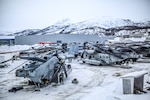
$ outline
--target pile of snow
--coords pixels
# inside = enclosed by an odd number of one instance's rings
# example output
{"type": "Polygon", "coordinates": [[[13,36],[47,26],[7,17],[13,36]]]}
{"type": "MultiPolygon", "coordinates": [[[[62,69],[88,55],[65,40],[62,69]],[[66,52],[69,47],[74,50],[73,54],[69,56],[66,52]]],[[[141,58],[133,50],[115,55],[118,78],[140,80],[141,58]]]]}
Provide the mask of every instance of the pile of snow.
{"type": "Polygon", "coordinates": [[[22,45],[18,45],[12,46],[11,46],[4,45],[0,46],[0,52],[10,52],[17,51],[26,50],[30,48],[32,46],[27,45],[23,45],[22,47],[22,45]]]}

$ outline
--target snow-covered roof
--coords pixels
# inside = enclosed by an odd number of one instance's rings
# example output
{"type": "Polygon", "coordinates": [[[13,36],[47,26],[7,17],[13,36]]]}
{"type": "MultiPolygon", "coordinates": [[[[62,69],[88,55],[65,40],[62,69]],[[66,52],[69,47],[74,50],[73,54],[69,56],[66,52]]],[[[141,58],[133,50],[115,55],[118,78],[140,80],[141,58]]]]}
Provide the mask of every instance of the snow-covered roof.
{"type": "Polygon", "coordinates": [[[0,36],[0,39],[15,39],[15,36],[0,36]]]}
{"type": "Polygon", "coordinates": [[[144,70],[142,71],[138,71],[124,75],[123,74],[122,78],[132,77],[136,77],[135,78],[139,77],[148,73],[149,72],[144,70]]]}

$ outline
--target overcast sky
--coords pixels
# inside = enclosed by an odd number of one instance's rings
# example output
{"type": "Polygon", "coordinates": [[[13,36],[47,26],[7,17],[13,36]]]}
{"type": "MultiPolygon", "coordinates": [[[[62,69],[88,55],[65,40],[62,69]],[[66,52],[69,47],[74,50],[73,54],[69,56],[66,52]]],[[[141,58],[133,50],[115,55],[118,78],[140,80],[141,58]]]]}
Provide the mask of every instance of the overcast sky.
{"type": "Polygon", "coordinates": [[[39,29],[44,28],[53,24],[60,20],[68,18],[73,22],[78,22],[90,19],[99,18],[102,16],[111,16],[117,18],[130,19],[134,21],[149,20],[150,20],[150,0],[0,0],[0,31],[11,31],[29,29],[39,29]]]}

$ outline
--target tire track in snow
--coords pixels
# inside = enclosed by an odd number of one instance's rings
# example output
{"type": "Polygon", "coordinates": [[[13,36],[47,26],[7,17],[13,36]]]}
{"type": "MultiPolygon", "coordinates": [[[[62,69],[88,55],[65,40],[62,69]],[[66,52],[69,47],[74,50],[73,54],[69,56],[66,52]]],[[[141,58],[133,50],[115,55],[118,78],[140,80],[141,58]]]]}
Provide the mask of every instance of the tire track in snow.
{"type": "Polygon", "coordinates": [[[63,97],[61,98],[66,98],[63,100],[72,100],[73,97],[75,100],[80,99],[85,95],[88,95],[86,94],[90,93],[90,89],[94,88],[95,87],[100,86],[103,81],[105,77],[105,75],[101,72],[99,67],[90,67],[86,66],[88,67],[83,70],[88,70],[94,73],[95,74],[91,77],[90,81],[85,84],[82,84],[75,88],[69,88],[69,90],[62,92],[60,92],[58,96],[63,97]],[[79,96],[76,96],[77,95],[79,96]]]}

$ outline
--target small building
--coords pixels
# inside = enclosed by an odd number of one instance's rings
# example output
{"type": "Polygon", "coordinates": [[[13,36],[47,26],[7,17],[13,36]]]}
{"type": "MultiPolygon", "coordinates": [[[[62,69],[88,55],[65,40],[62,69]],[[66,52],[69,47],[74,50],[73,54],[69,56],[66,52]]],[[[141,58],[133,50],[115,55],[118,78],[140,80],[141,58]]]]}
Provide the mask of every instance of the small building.
{"type": "Polygon", "coordinates": [[[0,45],[10,45],[8,46],[13,45],[15,44],[15,36],[0,36],[0,45]]]}
{"type": "Polygon", "coordinates": [[[138,71],[136,72],[130,73],[126,75],[122,76],[123,88],[123,93],[126,94],[132,94],[137,92],[135,91],[143,91],[144,81],[144,75],[148,73],[147,71],[138,71]]]}
{"type": "Polygon", "coordinates": [[[122,38],[130,38],[130,35],[125,35],[127,34],[123,35],[122,34],[122,38]]]}

